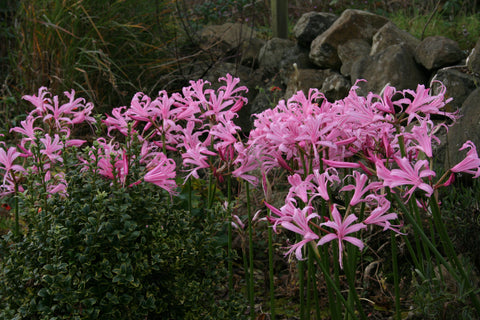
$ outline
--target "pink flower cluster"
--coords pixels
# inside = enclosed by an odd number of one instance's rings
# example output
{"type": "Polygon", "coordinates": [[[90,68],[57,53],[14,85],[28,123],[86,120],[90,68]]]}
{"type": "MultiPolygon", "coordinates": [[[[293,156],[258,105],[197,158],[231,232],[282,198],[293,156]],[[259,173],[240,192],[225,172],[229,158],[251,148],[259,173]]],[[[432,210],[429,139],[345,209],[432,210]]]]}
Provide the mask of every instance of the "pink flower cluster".
{"type": "MultiPolygon", "coordinates": [[[[238,111],[248,100],[241,94],[247,91],[246,87],[238,86],[240,80],[228,75],[220,80],[225,83],[216,90],[206,87],[209,83],[203,80],[193,81],[180,93],[168,94],[162,90],[154,100],[142,93],[137,93],[132,99],[130,105],[116,108],[102,121],[107,129],[107,137],[97,137],[92,146],[84,149],[87,155],[78,155],[79,162],[84,171],[92,167],[100,175],[123,187],[131,187],[144,182],[152,183],[166,190],[172,195],[177,193],[176,171],[177,163],[167,155],[179,156],[187,173],[185,180],[191,176],[199,179],[199,170],[208,169],[222,182],[224,175],[231,175],[255,183],[258,178],[248,173],[258,166],[240,139],[239,128],[233,121],[238,111]],[[131,169],[133,165],[143,168],[143,173],[140,177],[132,178],[131,169]]],[[[35,106],[19,127],[15,127],[10,131],[20,133],[22,137],[17,147],[11,147],[7,150],[0,148],[0,170],[4,180],[0,187],[1,196],[15,192],[15,187],[22,188],[20,182],[23,175],[35,175],[44,177],[44,182],[49,193],[60,193],[67,196],[67,184],[64,173],[62,153],[69,147],[81,147],[86,141],[70,139],[72,126],[82,123],[95,124],[96,120],[91,116],[93,105],[80,98],[74,98],[75,91],[65,92],[68,102],[61,104],[57,95],[52,98],[46,88],[42,87],[37,95],[23,97],[35,106]]]]}
{"type": "MultiPolygon", "coordinates": [[[[431,115],[444,116],[446,120],[453,121],[457,119],[456,113],[449,113],[441,110],[449,100],[444,99],[445,89],[436,96],[421,84],[414,90],[398,91],[394,88],[387,86],[381,95],[371,93],[364,97],[356,95],[357,86],[353,87],[346,98],[330,103],[317,89],[310,89],[308,96],[299,92],[286,101],[282,101],[273,109],[257,114],[249,142],[259,158],[265,175],[274,170],[287,170],[290,188],[284,205],[278,209],[270,204],[266,204],[273,214],[270,218],[275,231],[280,226],[301,235],[302,239],[290,246],[287,254],[295,253],[297,259],[302,259],[302,247],[311,242],[319,246],[334,240],[338,240],[339,260],[341,267],[345,240],[362,249],[364,245],[360,238],[360,231],[374,225],[400,233],[399,213],[393,212],[388,191],[399,193],[407,200],[415,193],[422,197],[431,198],[435,188],[448,184],[452,180],[434,182],[435,173],[429,166],[433,157],[432,145],[440,141],[435,135],[441,128],[449,129],[445,123],[435,124],[431,115]],[[329,213],[322,217],[316,205],[321,198],[327,206],[329,213]]],[[[480,161],[474,145],[468,141],[461,149],[470,149],[466,159],[451,169],[450,172],[467,172],[480,176],[480,161]]]]}

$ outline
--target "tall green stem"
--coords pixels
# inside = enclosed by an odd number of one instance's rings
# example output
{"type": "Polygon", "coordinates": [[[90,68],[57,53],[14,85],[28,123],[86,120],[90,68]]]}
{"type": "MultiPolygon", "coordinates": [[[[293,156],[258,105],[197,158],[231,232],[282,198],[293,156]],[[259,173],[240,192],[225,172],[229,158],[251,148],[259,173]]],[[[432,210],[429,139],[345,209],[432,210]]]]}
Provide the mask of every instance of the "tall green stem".
{"type": "Polygon", "coordinates": [[[397,256],[397,244],[396,240],[395,233],[394,231],[391,231],[391,243],[392,261],[393,271],[394,281],[395,303],[395,319],[397,320],[401,320],[400,297],[399,278],[399,274],[397,256]]]}
{"type": "MultiPolygon", "coordinates": [[[[271,227],[268,227],[268,244],[269,266],[269,283],[270,305],[270,318],[271,320],[275,320],[275,302],[274,281],[274,268],[273,253],[274,255],[273,248],[273,232],[271,227]]],[[[269,209],[268,212],[269,217],[271,213],[269,209]]]]}
{"type": "Polygon", "coordinates": [[[246,189],[247,204],[248,224],[249,250],[249,279],[248,288],[249,292],[250,312],[251,319],[254,320],[255,316],[254,303],[254,293],[253,270],[253,225],[251,209],[250,196],[249,183],[245,181],[246,189]]]}
{"type": "Polygon", "coordinates": [[[227,201],[228,205],[227,210],[228,232],[227,237],[228,235],[228,250],[227,254],[228,260],[229,287],[229,293],[232,294],[234,289],[233,286],[233,272],[232,241],[232,216],[230,210],[232,192],[231,191],[231,177],[230,174],[227,178],[227,201]]]}

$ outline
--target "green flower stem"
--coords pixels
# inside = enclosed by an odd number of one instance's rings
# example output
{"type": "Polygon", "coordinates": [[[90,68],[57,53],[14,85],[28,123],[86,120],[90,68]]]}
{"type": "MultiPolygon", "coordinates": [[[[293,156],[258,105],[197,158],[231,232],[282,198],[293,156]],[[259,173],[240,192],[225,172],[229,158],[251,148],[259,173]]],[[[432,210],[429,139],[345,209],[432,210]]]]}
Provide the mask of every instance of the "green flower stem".
{"type": "MultiPolygon", "coordinates": [[[[270,318],[271,320],[275,320],[275,303],[274,280],[274,268],[273,253],[274,255],[273,248],[273,232],[271,227],[268,227],[267,231],[268,233],[268,245],[269,267],[269,277],[270,311],[270,318]]],[[[270,210],[268,210],[268,216],[272,215],[271,214],[270,210]]]]}
{"type": "Polygon", "coordinates": [[[251,319],[254,320],[255,316],[254,303],[254,287],[253,274],[254,276],[253,267],[253,225],[251,209],[250,196],[249,183],[245,181],[246,189],[247,204],[248,224],[249,249],[249,277],[248,288],[249,292],[250,312],[251,319]]]}
{"type": "Polygon", "coordinates": [[[310,320],[311,303],[311,299],[312,283],[314,280],[314,276],[313,278],[314,272],[314,267],[313,263],[314,261],[312,255],[312,250],[308,250],[308,247],[306,247],[307,251],[308,258],[307,263],[307,286],[306,299],[307,319],[310,320]]]}
{"type": "MultiPolygon", "coordinates": [[[[445,250],[451,261],[455,264],[456,268],[460,273],[461,278],[469,291],[469,295],[473,303],[478,314],[480,314],[480,302],[475,292],[472,288],[470,280],[456,254],[455,249],[447,232],[445,225],[442,220],[439,206],[435,195],[430,202],[430,207],[432,211],[433,218],[436,228],[439,233],[441,241],[445,250]]],[[[449,269],[449,271],[453,276],[453,274],[449,269]]]]}
{"type": "MultiPolygon", "coordinates": [[[[352,319],[357,319],[354,309],[349,305],[343,296],[338,286],[330,276],[327,258],[324,262],[320,259],[320,255],[314,242],[310,242],[310,245],[314,254],[313,256],[317,262],[320,267],[329,286],[329,294],[332,288],[336,296],[345,307],[352,317],[352,319]]],[[[338,303],[334,303],[330,307],[333,312],[332,313],[332,319],[340,319],[340,314],[339,316],[338,310],[332,310],[338,307],[338,303]]]]}
{"type": "Polygon", "coordinates": [[[305,279],[304,275],[305,269],[305,262],[304,260],[300,260],[299,262],[298,260],[298,269],[299,285],[299,289],[300,309],[300,320],[304,320],[305,318],[305,299],[304,295],[305,287],[305,279]]]}
{"type": "MultiPolygon", "coordinates": [[[[349,304],[353,310],[355,304],[357,306],[357,310],[359,315],[362,320],[366,320],[365,314],[356,290],[355,281],[356,278],[355,275],[357,260],[357,254],[358,250],[354,245],[348,244],[347,247],[347,252],[345,267],[345,272],[347,280],[349,287],[349,304]]],[[[350,314],[348,319],[352,319],[350,314]]]]}
{"type": "MultiPolygon", "coordinates": [[[[233,282],[233,271],[232,242],[233,238],[232,231],[232,216],[230,211],[231,195],[232,197],[231,186],[231,178],[230,174],[227,178],[227,201],[228,205],[227,210],[227,217],[228,227],[227,232],[228,240],[228,250],[227,254],[228,262],[228,271],[229,279],[228,283],[229,289],[229,294],[233,294],[234,289],[233,282]]],[[[191,209],[191,199],[189,199],[189,209],[191,209]]]]}
{"type": "Polygon", "coordinates": [[[399,279],[399,274],[397,256],[397,247],[396,234],[394,231],[390,231],[391,235],[391,246],[392,258],[392,262],[394,281],[395,303],[395,319],[397,320],[401,320],[400,296],[399,279]]]}

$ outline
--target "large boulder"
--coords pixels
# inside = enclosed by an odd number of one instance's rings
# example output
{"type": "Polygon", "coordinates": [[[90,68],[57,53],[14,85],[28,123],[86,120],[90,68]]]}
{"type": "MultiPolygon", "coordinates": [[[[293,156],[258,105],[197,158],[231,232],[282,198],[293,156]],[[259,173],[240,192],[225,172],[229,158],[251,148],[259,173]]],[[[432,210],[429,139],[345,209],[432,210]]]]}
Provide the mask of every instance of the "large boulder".
{"type": "Polygon", "coordinates": [[[332,101],[342,99],[347,95],[350,88],[350,84],[348,80],[339,73],[329,69],[298,69],[291,75],[287,85],[285,96],[287,99],[300,90],[307,94],[310,88],[317,88],[323,93],[324,93],[327,100],[332,101]]]}
{"type": "Polygon", "coordinates": [[[311,42],[319,35],[326,31],[334,22],[338,17],[337,15],[331,13],[321,12],[307,12],[301,16],[295,25],[293,31],[295,37],[299,45],[305,47],[310,48],[311,42]]]}
{"type": "Polygon", "coordinates": [[[421,41],[409,33],[399,28],[392,22],[388,22],[382,27],[378,31],[373,37],[372,42],[370,55],[374,55],[384,50],[388,47],[392,45],[399,44],[405,44],[408,49],[414,54],[417,47],[421,41]]]}
{"type": "Polygon", "coordinates": [[[358,79],[364,79],[368,81],[359,84],[360,89],[359,92],[366,94],[370,92],[380,93],[383,88],[388,84],[395,87],[399,90],[408,89],[415,89],[418,84],[426,84],[427,78],[423,72],[418,67],[411,52],[406,44],[399,44],[389,46],[384,50],[374,55],[358,59],[353,65],[351,71],[351,75],[352,85],[358,79]]]}
{"type": "Polygon", "coordinates": [[[288,79],[294,70],[294,63],[298,69],[311,69],[316,67],[309,58],[309,50],[303,47],[297,45],[295,46],[289,47],[284,51],[279,64],[280,70],[279,74],[281,82],[284,84],[288,83],[288,79]]]}
{"type": "Polygon", "coordinates": [[[277,73],[280,68],[280,64],[285,54],[288,49],[296,46],[296,42],[291,40],[285,39],[277,38],[269,39],[261,49],[259,55],[259,66],[263,68],[268,72],[277,73]]]}
{"type": "Polygon", "coordinates": [[[312,41],[310,53],[310,58],[315,64],[321,68],[329,68],[339,70],[341,65],[341,61],[338,55],[337,49],[339,45],[344,43],[352,39],[361,39],[365,40],[370,44],[373,36],[388,20],[384,17],[360,10],[347,9],[342,14],[332,25],[331,27],[312,41]]]}
{"type": "Polygon", "coordinates": [[[352,39],[342,44],[338,45],[337,49],[338,55],[342,63],[340,70],[341,74],[347,77],[351,77],[351,70],[352,66],[358,59],[363,58],[369,56],[371,49],[371,45],[367,41],[360,39],[352,39]]]}
{"type": "Polygon", "coordinates": [[[469,72],[466,66],[453,66],[440,69],[433,77],[430,85],[434,94],[438,94],[442,90],[441,83],[446,87],[446,97],[453,97],[453,100],[445,106],[445,110],[449,112],[453,112],[460,108],[469,95],[477,88],[480,81],[480,76],[476,76],[469,72]]]}
{"type": "Polygon", "coordinates": [[[451,66],[460,62],[465,56],[463,52],[459,47],[457,42],[451,39],[441,36],[432,36],[424,39],[417,47],[415,53],[415,57],[416,61],[424,66],[427,70],[437,69],[448,66],[451,66]]]}
{"type": "Polygon", "coordinates": [[[467,66],[470,71],[475,74],[480,75],[480,37],[479,39],[476,44],[476,45],[468,57],[467,62],[467,66]]]}
{"type": "Polygon", "coordinates": [[[215,53],[218,55],[223,55],[238,51],[238,50],[245,42],[249,42],[251,39],[256,37],[256,31],[244,24],[238,23],[226,23],[222,25],[210,25],[205,27],[199,32],[200,42],[200,47],[204,50],[215,53]]]}
{"type": "Polygon", "coordinates": [[[449,129],[447,136],[447,140],[448,144],[446,146],[445,169],[449,169],[465,158],[466,151],[460,152],[458,151],[467,140],[471,140],[476,146],[480,146],[480,104],[477,102],[480,101],[480,88],[477,88],[470,94],[461,107],[460,112],[461,117],[458,122],[449,129]]]}

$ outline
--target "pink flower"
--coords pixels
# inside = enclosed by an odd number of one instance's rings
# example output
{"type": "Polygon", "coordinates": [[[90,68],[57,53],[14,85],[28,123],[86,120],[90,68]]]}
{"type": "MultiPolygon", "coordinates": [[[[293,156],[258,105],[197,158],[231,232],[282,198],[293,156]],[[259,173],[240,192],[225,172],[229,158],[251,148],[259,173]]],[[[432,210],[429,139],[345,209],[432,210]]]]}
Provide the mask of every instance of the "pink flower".
{"type": "Polygon", "coordinates": [[[44,144],[44,149],[40,149],[40,153],[46,155],[53,163],[59,161],[59,162],[63,162],[63,160],[61,156],[60,156],[63,145],[58,134],[55,134],[53,141],[50,135],[46,133],[45,137],[40,139],[40,142],[44,144]]]}
{"type": "Polygon", "coordinates": [[[313,208],[308,206],[302,209],[295,208],[292,217],[291,221],[285,221],[281,223],[282,227],[289,230],[294,232],[302,236],[302,240],[290,246],[290,248],[285,255],[290,255],[294,250],[297,259],[302,261],[302,249],[304,245],[319,238],[317,234],[312,231],[309,226],[309,221],[313,218],[318,217],[317,213],[311,213],[312,209],[313,208]]]}
{"type": "Polygon", "coordinates": [[[463,150],[469,148],[466,158],[460,162],[449,170],[456,173],[461,172],[469,173],[474,175],[474,179],[480,177],[480,160],[475,146],[472,141],[469,140],[463,144],[463,146],[458,150],[463,150]]]}
{"type": "Polygon", "coordinates": [[[162,188],[168,192],[172,195],[176,194],[175,190],[177,187],[175,180],[176,173],[175,170],[175,162],[171,159],[167,158],[163,153],[158,153],[158,156],[153,159],[149,166],[148,171],[144,177],[144,181],[152,183],[162,188]]]}
{"type": "Polygon", "coordinates": [[[10,132],[16,132],[24,135],[25,137],[21,140],[28,141],[34,141],[35,139],[35,133],[38,131],[43,131],[42,129],[38,127],[34,127],[34,123],[37,118],[32,116],[33,115],[28,115],[26,119],[20,122],[21,126],[22,127],[15,127],[10,130],[10,132]]]}
{"type": "Polygon", "coordinates": [[[429,169],[428,160],[417,160],[413,167],[408,159],[395,157],[395,161],[398,165],[400,169],[393,169],[390,171],[386,169],[381,160],[376,160],[377,175],[379,179],[383,180],[383,185],[392,188],[403,185],[412,185],[407,194],[409,198],[417,188],[424,190],[429,198],[433,192],[433,187],[422,180],[423,178],[435,176],[435,172],[429,169]]]}
{"type": "Polygon", "coordinates": [[[390,202],[382,196],[375,196],[378,202],[378,206],[373,210],[363,222],[365,225],[374,224],[383,227],[384,231],[388,229],[398,233],[402,234],[397,228],[402,225],[392,225],[389,221],[394,220],[398,217],[396,213],[387,213],[390,208],[390,202]]]}
{"type": "Polygon", "coordinates": [[[295,196],[301,199],[304,203],[308,203],[308,194],[314,190],[314,185],[310,182],[314,177],[313,175],[309,175],[304,181],[299,174],[295,174],[288,177],[288,181],[291,186],[288,193],[287,198],[294,198],[295,196]]]}
{"type": "Polygon", "coordinates": [[[382,186],[382,182],[370,182],[365,188],[365,185],[368,180],[368,176],[357,171],[353,171],[353,176],[355,180],[355,185],[348,185],[343,187],[340,191],[345,191],[354,190],[354,194],[350,200],[350,206],[354,206],[359,203],[365,201],[362,197],[363,197],[365,193],[369,192],[371,190],[378,190],[382,186]]]}
{"type": "Polygon", "coordinates": [[[343,269],[343,241],[349,242],[356,246],[361,250],[362,250],[364,246],[363,242],[359,239],[348,235],[348,234],[356,232],[367,227],[362,223],[351,224],[358,219],[354,214],[348,215],[343,221],[335,203],[334,203],[331,214],[334,221],[328,221],[320,224],[323,226],[329,227],[335,230],[335,233],[330,233],[324,236],[319,240],[318,245],[322,245],[326,243],[335,239],[338,239],[339,257],[339,263],[341,268],[343,269]]]}

